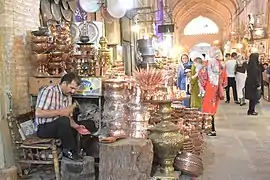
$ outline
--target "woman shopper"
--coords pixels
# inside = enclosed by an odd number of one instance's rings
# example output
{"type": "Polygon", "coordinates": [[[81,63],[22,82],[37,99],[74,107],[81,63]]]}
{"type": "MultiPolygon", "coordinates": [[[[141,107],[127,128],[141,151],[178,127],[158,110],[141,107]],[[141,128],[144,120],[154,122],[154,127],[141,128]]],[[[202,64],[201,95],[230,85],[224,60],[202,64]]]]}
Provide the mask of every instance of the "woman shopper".
{"type": "Polygon", "coordinates": [[[227,77],[225,68],[222,64],[221,61],[223,58],[221,51],[217,47],[213,47],[209,54],[210,58],[207,63],[205,67],[200,71],[199,75],[199,79],[203,88],[204,88],[205,92],[205,94],[202,103],[202,112],[204,113],[208,113],[212,115],[212,127],[211,132],[206,135],[212,136],[216,136],[215,121],[215,115],[218,107],[219,101],[224,99],[223,90],[227,85],[227,77]]]}
{"type": "Polygon", "coordinates": [[[244,60],[242,56],[238,56],[237,58],[235,71],[236,75],[235,76],[236,84],[237,96],[239,100],[240,104],[240,106],[242,106],[246,104],[245,101],[244,93],[245,83],[247,75],[247,64],[246,60],[244,60]]]}
{"type": "Polygon", "coordinates": [[[198,79],[197,72],[198,74],[200,70],[198,66],[200,66],[202,62],[202,59],[199,57],[198,57],[194,59],[193,64],[191,68],[191,75],[190,84],[191,102],[191,108],[196,108],[201,109],[202,101],[202,96],[198,96],[200,95],[200,88],[199,83],[200,83],[198,79]]]}
{"type": "MultiPolygon", "coordinates": [[[[189,60],[189,56],[187,54],[183,54],[181,57],[179,64],[179,66],[177,76],[177,87],[181,90],[185,90],[189,95],[189,77],[191,66],[191,62],[189,60]]],[[[183,105],[187,107],[190,107],[190,100],[188,99],[183,101],[183,105]]]]}
{"type": "Polygon", "coordinates": [[[250,57],[247,68],[247,76],[245,84],[245,98],[249,100],[249,108],[247,112],[248,115],[257,115],[259,114],[255,111],[255,107],[261,96],[261,73],[259,65],[259,54],[257,53],[252,53],[250,56],[250,57]]]}

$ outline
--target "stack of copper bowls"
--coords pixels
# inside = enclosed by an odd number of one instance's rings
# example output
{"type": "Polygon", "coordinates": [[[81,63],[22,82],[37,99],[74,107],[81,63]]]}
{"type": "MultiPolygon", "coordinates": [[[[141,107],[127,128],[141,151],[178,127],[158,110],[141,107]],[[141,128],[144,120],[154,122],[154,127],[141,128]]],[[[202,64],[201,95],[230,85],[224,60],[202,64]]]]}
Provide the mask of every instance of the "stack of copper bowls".
{"type": "Polygon", "coordinates": [[[203,170],[203,166],[202,159],[197,155],[190,153],[182,152],[177,155],[175,159],[174,164],[175,169],[182,172],[182,173],[198,177],[199,176],[202,174],[203,170]]]}
{"type": "Polygon", "coordinates": [[[183,143],[183,152],[186,152],[193,153],[194,149],[194,146],[192,141],[190,137],[188,136],[186,136],[183,143]]]}
{"type": "Polygon", "coordinates": [[[32,55],[31,57],[34,64],[38,66],[37,71],[35,75],[38,76],[44,76],[48,75],[47,71],[47,67],[49,58],[49,53],[53,46],[52,45],[50,39],[51,41],[50,35],[49,37],[48,29],[44,27],[40,27],[39,30],[35,31],[32,31],[31,35],[32,49],[32,55]]]}
{"type": "Polygon", "coordinates": [[[202,134],[197,130],[193,130],[190,135],[190,138],[193,144],[194,148],[194,154],[199,155],[203,152],[204,143],[202,134]]]}

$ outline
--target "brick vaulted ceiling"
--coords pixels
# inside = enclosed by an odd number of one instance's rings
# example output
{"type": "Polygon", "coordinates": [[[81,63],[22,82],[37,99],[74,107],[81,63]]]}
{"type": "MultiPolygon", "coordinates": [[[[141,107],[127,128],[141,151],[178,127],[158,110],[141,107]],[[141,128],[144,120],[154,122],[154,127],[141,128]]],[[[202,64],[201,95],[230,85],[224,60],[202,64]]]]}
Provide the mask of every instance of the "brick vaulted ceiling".
{"type": "Polygon", "coordinates": [[[183,31],[184,27],[193,19],[201,15],[213,20],[219,27],[220,29],[221,30],[231,24],[232,19],[233,19],[239,10],[240,6],[242,5],[241,0],[168,0],[169,1],[168,3],[172,12],[177,28],[178,26],[178,31],[183,31]]]}

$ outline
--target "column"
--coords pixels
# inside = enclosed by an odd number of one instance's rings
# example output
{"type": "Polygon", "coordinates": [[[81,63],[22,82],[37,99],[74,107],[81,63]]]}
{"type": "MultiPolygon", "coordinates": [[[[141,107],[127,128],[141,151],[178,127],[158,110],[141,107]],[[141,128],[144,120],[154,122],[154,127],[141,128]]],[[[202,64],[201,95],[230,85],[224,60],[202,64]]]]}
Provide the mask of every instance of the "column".
{"type": "MultiPolygon", "coordinates": [[[[13,110],[17,113],[23,113],[29,110],[28,82],[29,72],[31,72],[31,67],[30,56],[31,48],[29,43],[30,31],[38,29],[39,25],[39,13],[40,1],[34,0],[1,0],[0,13],[0,55],[0,79],[1,83],[0,94],[0,167],[0,174],[7,171],[4,169],[8,169],[14,165],[13,150],[10,137],[8,126],[6,119],[6,114],[9,106],[9,102],[6,93],[9,90],[13,95],[13,110]]],[[[3,179],[14,179],[10,176],[7,176],[3,179]]]]}

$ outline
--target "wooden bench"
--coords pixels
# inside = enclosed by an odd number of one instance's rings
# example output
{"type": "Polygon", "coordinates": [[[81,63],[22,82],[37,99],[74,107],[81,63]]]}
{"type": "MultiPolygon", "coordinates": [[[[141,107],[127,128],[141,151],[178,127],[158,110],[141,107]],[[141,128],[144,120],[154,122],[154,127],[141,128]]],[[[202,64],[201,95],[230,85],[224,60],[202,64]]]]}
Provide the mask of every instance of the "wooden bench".
{"type": "Polygon", "coordinates": [[[17,116],[16,118],[12,118],[9,123],[13,123],[8,126],[11,128],[11,133],[15,150],[17,160],[17,164],[19,171],[19,175],[22,176],[28,175],[31,170],[31,165],[54,165],[54,169],[55,175],[56,180],[61,180],[60,175],[59,158],[61,155],[61,150],[57,146],[61,143],[55,139],[43,139],[38,137],[34,134],[26,136],[24,140],[22,133],[22,129],[19,125],[30,120],[34,125],[34,111],[31,112],[17,116]],[[28,165],[30,168],[28,169],[23,169],[23,165],[28,165]]]}

